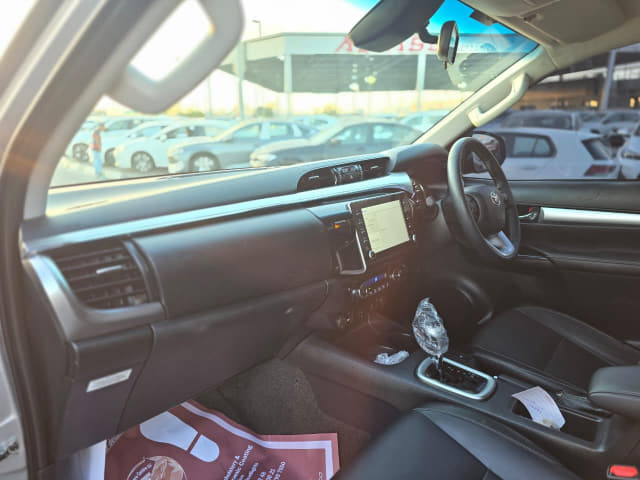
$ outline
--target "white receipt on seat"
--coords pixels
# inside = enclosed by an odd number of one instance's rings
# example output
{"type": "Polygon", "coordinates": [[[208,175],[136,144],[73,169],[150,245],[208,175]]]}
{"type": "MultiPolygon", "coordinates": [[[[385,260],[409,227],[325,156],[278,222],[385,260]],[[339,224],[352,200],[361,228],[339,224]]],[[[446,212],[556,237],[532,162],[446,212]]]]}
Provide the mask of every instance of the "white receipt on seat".
{"type": "Polygon", "coordinates": [[[556,429],[560,429],[565,424],[565,420],[556,403],[549,393],[538,386],[511,395],[523,404],[529,413],[533,421],[542,425],[556,429]]]}

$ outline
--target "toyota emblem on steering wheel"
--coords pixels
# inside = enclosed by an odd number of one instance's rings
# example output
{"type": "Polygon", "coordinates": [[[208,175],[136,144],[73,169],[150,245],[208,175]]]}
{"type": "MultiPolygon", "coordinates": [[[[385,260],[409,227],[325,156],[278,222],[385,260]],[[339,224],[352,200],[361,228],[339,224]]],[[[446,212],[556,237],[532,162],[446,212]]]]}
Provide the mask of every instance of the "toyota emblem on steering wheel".
{"type": "Polygon", "coordinates": [[[490,198],[492,202],[493,203],[497,206],[501,205],[500,204],[500,199],[498,194],[496,191],[492,191],[490,194],[490,198]]]}

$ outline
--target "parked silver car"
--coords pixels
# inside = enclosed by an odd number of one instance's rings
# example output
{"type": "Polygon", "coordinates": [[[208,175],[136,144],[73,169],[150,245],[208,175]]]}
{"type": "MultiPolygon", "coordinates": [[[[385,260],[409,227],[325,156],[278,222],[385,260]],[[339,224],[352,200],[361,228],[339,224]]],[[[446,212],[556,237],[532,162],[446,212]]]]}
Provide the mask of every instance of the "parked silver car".
{"type": "Polygon", "coordinates": [[[303,138],[316,131],[294,122],[281,120],[261,120],[244,122],[207,141],[201,139],[181,142],[168,150],[168,169],[169,173],[210,171],[227,168],[234,166],[248,166],[250,154],[257,148],[269,142],[298,138],[303,138]]]}

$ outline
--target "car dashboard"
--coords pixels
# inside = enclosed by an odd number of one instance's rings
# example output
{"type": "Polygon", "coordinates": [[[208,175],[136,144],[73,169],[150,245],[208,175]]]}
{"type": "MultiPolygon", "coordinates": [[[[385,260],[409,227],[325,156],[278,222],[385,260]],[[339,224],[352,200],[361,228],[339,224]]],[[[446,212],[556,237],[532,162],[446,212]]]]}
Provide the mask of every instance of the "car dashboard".
{"type": "Polygon", "coordinates": [[[47,372],[40,372],[40,410],[47,422],[50,459],[60,458],[109,437],[189,399],[252,366],[275,356],[302,331],[327,330],[344,331],[361,322],[367,311],[374,310],[411,285],[419,267],[416,259],[422,249],[435,248],[447,235],[439,204],[445,178],[446,150],[423,143],[379,154],[272,169],[178,176],[103,186],[59,189],[51,194],[48,217],[25,221],[21,231],[23,263],[31,299],[26,322],[33,348],[47,372]]]}

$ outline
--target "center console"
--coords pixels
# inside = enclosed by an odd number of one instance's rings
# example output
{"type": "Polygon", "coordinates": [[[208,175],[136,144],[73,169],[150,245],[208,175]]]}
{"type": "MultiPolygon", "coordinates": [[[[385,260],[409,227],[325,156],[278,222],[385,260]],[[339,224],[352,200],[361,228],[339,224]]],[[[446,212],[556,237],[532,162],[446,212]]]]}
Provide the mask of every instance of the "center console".
{"type": "Polygon", "coordinates": [[[369,316],[377,312],[385,312],[393,318],[406,315],[413,306],[415,284],[411,280],[416,274],[416,257],[420,234],[418,218],[422,215],[423,204],[405,192],[396,192],[371,195],[309,208],[325,225],[332,246],[335,276],[331,283],[331,294],[335,296],[325,303],[336,311],[317,313],[326,317],[322,321],[342,331],[366,323],[369,316]]]}

